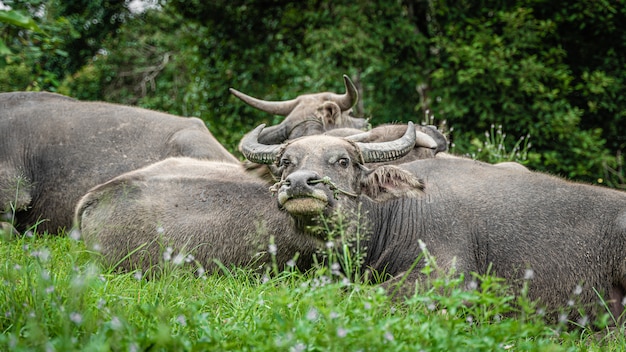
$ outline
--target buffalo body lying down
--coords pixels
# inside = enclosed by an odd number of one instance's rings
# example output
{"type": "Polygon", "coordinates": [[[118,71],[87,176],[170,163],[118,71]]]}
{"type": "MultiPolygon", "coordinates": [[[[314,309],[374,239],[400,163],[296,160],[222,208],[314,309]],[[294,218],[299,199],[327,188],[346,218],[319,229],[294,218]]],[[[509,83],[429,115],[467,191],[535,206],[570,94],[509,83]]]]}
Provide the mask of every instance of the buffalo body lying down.
{"type": "Polygon", "coordinates": [[[172,156],[183,156],[231,162],[239,162],[212,135],[202,121],[196,118],[184,118],[163,113],[139,108],[99,102],[82,102],[57,94],[42,92],[0,93],[0,213],[6,212],[9,219],[15,218],[19,230],[24,230],[44,219],[37,230],[55,232],[60,228],[69,228],[72,224],[73,213],[77,200],[91,188],[121,174],[172,156]]]}
{"type": "MultiPolygon", "coordinates": [[[[243,171],[214,175],[202,171],[192,183],[183,176],[204,162],[178,159],[181,165],[151,172],[150,168],[127,174],[94,189],[81,202],[76,214],[86,241],[99,244],[105,257],[113,264],[135,248],[160,238],[190,249],[208,248],[201,257],[206,261],[216,258],[230,265],[248,262],[254,252],[267,247],[269,235],[274,235],[282,264],[298,250],[302,267],[310,264],[310,256],[324,239],[308,225],[318,224],[320,214],[331,215],[336,209],[352,215],[359,206],[369,229],[369,238],[363,243],[367,250],[364,266],[396,277],[405,273],[422,253],[419,243],[423,242],[442,269],[454,269],[470,278],[469,272],[484,274],[489,270],[516,286],[531,276],[529,294],[554,312],[575,296],[592,320],[601,309],[596,290],[616,317],[623,313],[626,288],[626,193],[570,182],[544,174],[511,170],[465,159],[426,159],[398,166],[382,165],[369,169],[366,164],[399,158],[413,148],[414,130],[410,124],[406,134],[398,141],[371,146],[336,137],[324,136],[304,137],[282,145],[269,146],[257,143],[258,128],[240,144],[245,155],[254,162],[277,162],[282,180],[274,187],[277,197],[272,199],[259,181],[259,187],[247,188],[243,171]]],[[[406,281],[410,284],[421,281],[420,262],[406,281]]],[[[133,263],[123,262],[125,266],[144,264],[132,256],[133,263]]],[[[155,246],[150,252],[153,257],[159,257],[155,246]]],[[[207,170],[215,167],[206,162],[207,170]]]]}
{"type": "MultiPolygon", "coordinates": [[[[325,242],[320,238],[309,233],[305,225],[277,207],[265,181],[245,171],[242,166],[230,163],[210,162],[184,158],[170,158],[135,171],[129,172],[91,189],[80,201],[76,210],[76,224],[88,246],[101,249],[105,262],[111,265],[118,264],[124,269],[140,268],[145,270],[161,261],[163,248],[171,247],[173,251],[189,253],[207,270],[216,269],[213,261],[217,260],[228,266],[255,263],[261,265],[267,262],[266,252],[272,235],[278,248],[277,263],[282,266],[299,252],[299,268],[310,267],[313,253],[325,242]],[[134,253],[125,259],[129,253],[134,253]]],[[[372,153],[378,153],[377,148],[398,148],[397,140],[387,143],[362,144],[364,150],[374,148],[372,153]]],[[[415,141],[415,133],[406,143],[403,154],[410,151],[415,141]]],[[[383,161],[391,157],[377,154],[375,161],[383,161]]]]}

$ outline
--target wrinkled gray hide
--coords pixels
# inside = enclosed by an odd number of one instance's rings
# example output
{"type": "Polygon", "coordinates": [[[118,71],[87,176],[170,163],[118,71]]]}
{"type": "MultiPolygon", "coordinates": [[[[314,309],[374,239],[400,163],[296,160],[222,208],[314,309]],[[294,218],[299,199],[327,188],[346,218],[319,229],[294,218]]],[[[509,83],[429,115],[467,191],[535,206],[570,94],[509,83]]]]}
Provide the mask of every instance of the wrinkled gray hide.
{"type": "Polygon", "coordinates": [[[235,265],[240,266],[263,267],[268,261],[267,250],[272,235],[277,248],[277,264],[282,267],[299,252],[299,259],[296,264],[303,269],[310,267],[313,252],[325,242],[301,231],[289,214],[278,209],[266,183],[244,171],[243,167],[235,164],[204,161],[187,158],[171,158],[122,175],[89,191],[80,201],[76,211],[76,223],[88,248],[97,248],[102,254],[105,264],[112,266],[118,264],[120,269],[127,270],[139,268],[145,271],[163,263],[163,253],[168,246],[172,248],[172,258],[181,253],[191,253],[206,271],[217,270],[216,260],[228,267],[235,265]],[[122,261],[131,252],[135,254],[122,261]]]}
{"type": "Polygon", "coordinates": [[[18,210],[14,214],[18,230],[22,231],[42,220],[36,230],[55,232],[60,228],[69,228],[72,224],[73,211],[77,200],[91,188],[125,172],[136,169],[171,156],[183,156],[232,162],[238,162],[211,134],[203,122],[196,118],[184,118],[163,113],[139,108],[99,102],[82,102],[54,93],[14,92],[10,93],[0,93],[0,211],[8,212],[11,220],[12,209],[18,210]]]}
{"type": "MultiPolygon", "coordinates": [[[[444,271],[454,267],[470,281],[469,272],[486,273],[491,264],[491,271],[518,288],[531,269],[529,296],[547,306],[551,317],[572,298],[581,301],[592,321],[602,309],[594,289],[600,293],[616,318],[623,313],[626,288],[626,192],[571,182],[545,174],[527,171],[521,172],[461,158],[420,160],[400,165],[401,169],[423,181],[423,192],[407,192],[407,178],[377,175],[378,182],[371,183],[372,176],[391,166],[380,166],[370,171],[359,162],[359,148],[340,140],[334,141],[325,136],[313,136],[299,139],[275,148],[275,157],[279,162],[281,180],[277,187],[277,199],[281,207],[304,223],[315,223],[318,212],[340,207],[349,212],[360,204],[371,227],[371,239],[365,243],[367,254],[365,266],[395,276],[405,273],[421,253],[418,243],[422,241],[444,271]],[[318,181],[326,177],[347,193],[336,198],[327,183],[318,181]],[[382,196],[387,202],[377,202],[382,196]]],[[[419,271],[424,264],[423,260],[409,277],[409,283],[422,280],[419,271]]],[[[241,142],[254,146],[254,139],[241,142]]]]}
{"type": "MultiPolygon", "coordinates": [[[[218,260],[226,266],[255,264],[262,266],[268,259],[266,253],[272,235],[277,247],[277,265],[282,266],[295,255],[300,255],[297,264],[302,270],[310,267],[313,253],[325,242],[325,237],[320,237],[297,218],[277,207],[266,182],[245,171],[240,165],[203,161],[186,158],[170,158],[138,170],[129,172],[90,190],[80,201],[77,207],[75,221],[88,247],[99,248],[107,265],[117,265],[126,270],[136,268],[147,270],[153,265],[162,265],[163,252],[168,246],[172,246],[173,256],[182,251],[189,253],[207,270],[217,269],[213,261],[218,260]],[[130,253],[134,254],[122,261],[130,253]]],[[[414,132],[411,138],[404,137],[397,141],[380,144],[367,144],[364,148],[374,154],[385,156],[385,148],[398,147],[410,152],[415,141],[414,132]]],[[[372,183],[376,181],[383,173],[372,175],[372,183]]],[[[394,156],[402,157],[396,150],[389,150],[394,156]]],[[[398,168],[390,167],[390,171],[402,172],[398,168]]],[[[354,143],[344,140],[349,146],[354,143]]]]}

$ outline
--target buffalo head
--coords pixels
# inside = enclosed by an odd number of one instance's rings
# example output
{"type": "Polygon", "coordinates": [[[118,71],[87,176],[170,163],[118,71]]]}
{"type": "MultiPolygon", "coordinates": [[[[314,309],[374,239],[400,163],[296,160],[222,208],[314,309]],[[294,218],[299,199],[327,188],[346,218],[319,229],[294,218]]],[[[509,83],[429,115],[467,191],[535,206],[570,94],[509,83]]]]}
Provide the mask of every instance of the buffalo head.
{"type": "Polygon", "coordinates": [[[257,138],[263,128],[263,124],[244,137],[241,143],[242,152],[249,161],[266,164],[275,163],[281,179],[273,188],[277,195],[279,205],[295,217],[307,221],[313,220],[320,214],[328,214],[339,206],[349,207],[355,204],[361,195],[376,201],[382,201],[397,197],[416,196],[421,194],[422,183],[410,173],[391,165],[380,165],[371,169],[364,166],[365,163],[383,163],[402,157],[413,149],[416,139],[415,127],[409,123],[406,133],[396,140],[378,143],[365,143],[353,141],[348,137],[341,138],[332,136],[320,135],[303,137],[284,144],[274,145],[265,145],[258,142],[257,138]]]}
{"type": "Polygon", "coordinates": [[[285,116],[285,118],[280,124],[266,128],[259,134],[258,141],[263,144],[277,144],[289,139],[293,139],[308,135],[321,134],[328,130],[345,127],[362,130],[368,127],[368,119],[352,117],[352,107],[358,102],[358,91],[348,76],[343,75],[346,93],[340,94],[327,92],[302,95],[294,99],[285,101],[265,101],[247,95],[231,88],[230,92],[249,105],[263,111],[273,114],[285,116]]]}

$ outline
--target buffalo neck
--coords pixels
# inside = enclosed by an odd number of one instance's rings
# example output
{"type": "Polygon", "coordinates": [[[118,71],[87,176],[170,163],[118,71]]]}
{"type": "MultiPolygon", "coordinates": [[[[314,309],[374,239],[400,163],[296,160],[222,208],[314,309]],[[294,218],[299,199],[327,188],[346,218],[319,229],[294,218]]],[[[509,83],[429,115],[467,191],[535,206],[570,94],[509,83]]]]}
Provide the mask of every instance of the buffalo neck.
{"type": "Polygon", "coordinates": [[[418,222],[414,220],[421,215],[421,204],[418,199],[410,198],[403,198],[377,203],[365,197],[361,197],[362,211],[365,215],[370,230],[365,242],[366,250],[365,267],[378,272],[394,276],[408,270],[420,254],[419,240],[422,231],[418,227],[418,222]]]}

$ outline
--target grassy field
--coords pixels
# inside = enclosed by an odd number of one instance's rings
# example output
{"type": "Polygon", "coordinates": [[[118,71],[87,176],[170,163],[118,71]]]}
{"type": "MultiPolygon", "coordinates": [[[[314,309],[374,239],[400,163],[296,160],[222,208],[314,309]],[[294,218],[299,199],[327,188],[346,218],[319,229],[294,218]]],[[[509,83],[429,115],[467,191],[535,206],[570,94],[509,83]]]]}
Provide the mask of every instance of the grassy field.
{"type": "Polygon", "coordinates": [[[2,258],[0,296],[0,351],[214,351],[237,350],[276,351],[440,351],[622,351],[626,350],[624,329],[597,328],[593,331],[589,329],[566,329],[566,323],[547,324],[539,310],[521,294],[515,296],[497,279],[484,276],[475,290],[461,290],[460,280],[451,278],[432,281],[434,286],[400,302],[392,302],[380,286],[353,283],[337,271],[337,264],[322,265],[304,274],[289,268],[284,271],[274,269],[263,275],[240,269],[226,270],[219,274],[199,275],[173,261],[158,273],[158,278],[147,279],[145,272],[113,273],[98,265],[97,255],[88,251],[80,240],[64,236],[29,236],[2,239],[0,247],[2,258]]]}

